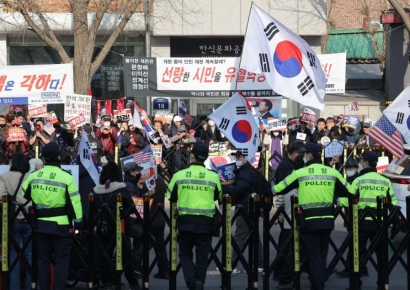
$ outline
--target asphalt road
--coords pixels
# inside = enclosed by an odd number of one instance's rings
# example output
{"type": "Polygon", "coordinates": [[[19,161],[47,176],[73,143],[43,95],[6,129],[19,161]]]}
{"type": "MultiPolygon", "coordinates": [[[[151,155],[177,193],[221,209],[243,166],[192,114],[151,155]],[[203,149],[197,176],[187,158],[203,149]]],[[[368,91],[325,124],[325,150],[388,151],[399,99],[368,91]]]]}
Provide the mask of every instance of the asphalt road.
{"type": "MultiPolygon", "coordinates": [[[[386,289],[402,290],[407,289],[407,274],[402,264],[399,262],[393,270],[389,277],[390,283],[386,289]]],[[[221,275],[216,269],[216,265],[212,262],[208,269],[207,275],[207,279],[205,283],[205,289],[214,290],[221,289],[221,275]]],[[[349,285],[349,280],[345,278],[340,278],[335,274],[330,276],[325,286],[326,289],[339,290],[344,290],[349,285]]],[[[239,264],[238,268],[242,273],[232,276],[231,282],[232,289],[246,289],[248,280],[247,275],[243,272],[243,267],[239,264]]],[[[368,263],[369,276],[362,279],[363,283],[362,290],[377,289],[376,285],[377,273],[372,265],[368,263]]],[[[343,226],[343,222],[339,217],[336,221],[335,229],[332,233],[332,239],[338,246],[342,243],[346,235],[346,230],[343,226]]],[[[157,271],[155,267],[150,276],[149,285],[149,289],[160,290],[169,289],[169,285],[168,280],[155,279],[153,276],[157,271]]],[[[182,270],[177,274],[177,289],[187,289],[184,280],[182,270]]],[[[302,273],[301,278],[301,289],[310,289],[310,282],[306,273],[302,273]]],[[[279,226],[275,225],[270,232],[277,241],[280,231],[279,226]]],[[[394,240],[394,244],[397,248],[404,235],[400,233],[394,240]]],[[[271,245],[269,258],[271,263],[275,257],[276,252],[271,245]]],[[[80,282],[75,287],[69,289],[85,289],[87,284],[80,282]]],[[[330,247],[328,258],[328,263],[335,256],[335,252],[330,247]]],[[[270,276],[270,285],[269,289],[274,289],[277,282],[272,280],[270,276]]],[[[262,279],[262,275],[259,275],[259,289],[263,289],[262,279]]],[[[154,259],[155,255],[153,249],[150,252],[150,262],[154,259]]],[[[336,268],[340,271],[343,267],[340,261],[336,268]]],[[[129,285],[123,276],[122,280],[125,285],[129,285]]],[[[406,251],[402,256],[403,260],[406,261],[406,251]]],[[[212,244],[216,244],[217,240],[215,237],[212,244]]],[[[129,287],[125,286],[121,289],[129,289],[129,287]]],[[[218,254],[219,258],[221,258],[221,253],[218,254]]]]}

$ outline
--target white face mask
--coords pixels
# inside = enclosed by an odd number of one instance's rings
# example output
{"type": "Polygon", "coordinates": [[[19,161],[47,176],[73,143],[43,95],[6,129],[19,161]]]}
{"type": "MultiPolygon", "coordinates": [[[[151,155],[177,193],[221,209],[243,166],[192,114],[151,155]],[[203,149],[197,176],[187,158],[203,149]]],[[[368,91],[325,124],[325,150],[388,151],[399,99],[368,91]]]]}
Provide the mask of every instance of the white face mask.
{"type": "Polygon", "coordinates": [[[274,137],[275,136],[278,136],[279,134],[279,132],[273,132],[274,137]]]}
{"type": "Polygon", "coordinates": [[[353,176],[354,174],[355,176],[356,171],[354,170],[347,170],[346,172],[346,176],[349,177],[353,176]]]}
{"type": "Polygon", "coordinates": [[[362,167],[361,163],[359,163],[358,168],[358,170],[359,172],[363,170],[363,165],[362,167]]]}
{"type": "Polygon", "coordinates": [[[236,165],[238,168],[242,165],[242,161],[238,160],[236,161],[236,165]]]}
{"type": "Polygon", "coordinates": [[[308,161],[304,156],[303,159],[305,165],[308,161]]]}
{"type": "Polygon", "coordinates": [[[107,121],[103,123],[103,126],[108,127],[110,127],[111,122],[107,121]]]}
{"type": "Polygon", "coordinates": [[[210,120],[208,122],[209,126],[214,126],[215,125],[214,121],[210,120]]]}

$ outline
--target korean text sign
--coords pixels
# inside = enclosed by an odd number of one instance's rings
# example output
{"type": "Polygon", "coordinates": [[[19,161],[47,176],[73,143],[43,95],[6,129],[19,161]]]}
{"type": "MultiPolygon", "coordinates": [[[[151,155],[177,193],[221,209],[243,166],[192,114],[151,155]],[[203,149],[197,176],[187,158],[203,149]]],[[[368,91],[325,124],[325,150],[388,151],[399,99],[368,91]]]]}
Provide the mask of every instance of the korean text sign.
{"type": "Polygon", "coordinates": [[[91,100],[92,96],[86,95],[70,94],[66,96],[64,109],[64,113],[65,121],[67,121],[72,118],[76,116],[83,116],[85,120],[85,123],[90,123],[91,109],[91,100]]]}
{"type": "Polygon", "coordinates": [[[0,98],[9,97],[9,98],[28,97],[28,104],[37,104],[48,103],[52,104],[63,103],[65,102],[65,95],[74,93],[73,72],[73,64],[38,65],[10,66],[0,66],[0,98]]]}

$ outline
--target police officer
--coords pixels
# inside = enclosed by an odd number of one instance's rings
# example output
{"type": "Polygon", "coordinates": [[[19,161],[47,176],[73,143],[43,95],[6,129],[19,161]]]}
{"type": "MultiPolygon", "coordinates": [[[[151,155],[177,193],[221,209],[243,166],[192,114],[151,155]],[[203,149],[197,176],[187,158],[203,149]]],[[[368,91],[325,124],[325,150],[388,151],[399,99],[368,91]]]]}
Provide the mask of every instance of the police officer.
{"type": "Polygon", "coordinates": [[[219,199],[221,195],[221,187],[218,174],[205,168],[204,163],[208,156],[208,148],[201,144],[195,144],[190,154],[190,164],[188,168],[179,171],[175,173],[168,187],[167,198],[172,202],[178,202],[178,212],[179,224],[178,228],[179,238],[179,255],[186,284],[189,289],[199,290],[203,289],[205,281],[212,238],[211,228],[215,211],[215,200],[219,199]],[[192,251],[194,246],[196,247],[196,264],[194,264],[192,251]]]}
{"type": "Polygon", "coordinates": [[[325,281],[326,263],[331,232],[334,228],[334,209],[333,200],[335,191],[342,195],[349,196],[348,184],[337,170],[321,164],[321,154],[322,148],[318,144],[312,143],[308,143],[305,148],[304,156],[304,160],[306,167],[296,170],[281,182],[273,187],[274,194],[284,194],[293,189],[298,188],[299,207],[297,218],[299,222],[299,229],[302,236],[307,253],[309,262],[311,290],[323,290],[325,281]]]}
{"type": "Polygon", "coordinates": [[[64,290],[68,271],[72,237],[72,222],[78,230],[82,225],[82,207],[79,193],[73,177],[71,175],[60,168],[59,153],[59,147],[54,141],[43,146],[42,155],[46,162],[45,167],[29,175],[22,185],[23,195],[27,200],[31,200],[35,208],[37,225],[34,226],[37,240],[39,285],[40,289],[47,290],[52,288],[56,290],[64,290]],[[54,259],[54,285],[51,286],[50,265],[54,259]]]}
{"type": "MultiPolygon", "coordinates": [[[[377,202],[377,196],[388,197],[389,203],[392,205],[397,205],[397,199],[394,193],[390,180],[378,174],[376,168],[378,160],[378,155],[372,151],[365,151],[355,157],[360,160],[359,165],[359,175],[353,182],[349,190],[352,194],[359,193],[359,199],[358,208],[359,212],[367,207],[371,209],[376,216],[377,202]]],[[[368,240],[372,241],[376,235],[378,230],[377,225],[370,216],[367,216],[363,222],[359,224],[359,249],[360,261],[366,253],[366,245],[368,240]]],[[[377,258],[378,266],[381,267],[382,260],[381,249],[378,243],[377,244],[375,250],[377,258]]],[[[345,197],[338,199],[338,205],[343,206],[348,206],[348,201],[345,197]]],[[[383,281],[378,280],[379,289],[383,288],[383,281]]],[[[363,271],[360,271],[360,276],[363,276],[363,271]]],[[[363,282],[359,280],[360,288],[363,282]]],[[[345,289],[349,290],[350,288],[345,289]]]]}

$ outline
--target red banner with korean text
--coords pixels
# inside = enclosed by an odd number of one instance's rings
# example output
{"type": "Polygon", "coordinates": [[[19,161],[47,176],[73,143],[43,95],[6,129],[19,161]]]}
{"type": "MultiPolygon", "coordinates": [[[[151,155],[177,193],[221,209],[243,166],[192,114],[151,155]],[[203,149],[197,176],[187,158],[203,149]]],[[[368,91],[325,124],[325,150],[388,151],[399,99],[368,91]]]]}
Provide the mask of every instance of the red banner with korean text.
{"type": "Polygon", "coordinates": [[[86,124],[86,120],[84,116],[82,115],[78,115],[80,116],[75,116],[68,120],[68,125],[69,123],[70,128],[74,129],[85,124],[86,124]]]}
{"type": "Polygon", "coordinates": [[[25,141],[27,140],[27,136],[23,128],[17,127],[12,127],[8,129],[8,136],[7,141],[14,142],[21,141],[25,141]]]}

